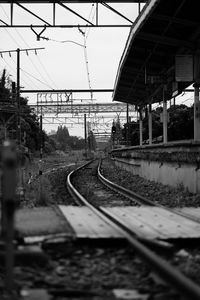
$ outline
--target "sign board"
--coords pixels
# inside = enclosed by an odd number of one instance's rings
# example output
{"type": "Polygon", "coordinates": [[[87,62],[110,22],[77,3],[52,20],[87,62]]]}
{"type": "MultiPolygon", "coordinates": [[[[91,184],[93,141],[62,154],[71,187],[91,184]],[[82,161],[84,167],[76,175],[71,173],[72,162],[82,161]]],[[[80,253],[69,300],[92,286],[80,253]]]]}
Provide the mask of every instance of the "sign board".
{"type": "Polygon", "coordinates": [[[176,55],[175,60],[175,78],[177,82],[192,82],[193,80],[193,55],[176,55]]]}

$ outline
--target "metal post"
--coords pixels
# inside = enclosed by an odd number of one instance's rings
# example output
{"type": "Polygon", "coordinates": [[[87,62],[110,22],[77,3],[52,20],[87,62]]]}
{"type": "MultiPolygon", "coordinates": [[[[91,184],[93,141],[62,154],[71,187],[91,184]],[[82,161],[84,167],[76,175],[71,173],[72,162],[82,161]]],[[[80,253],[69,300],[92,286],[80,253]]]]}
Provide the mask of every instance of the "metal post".
{"type": "Polygon", "coordinates": [[[142,108],[140,108],[139,113],[139,126],[140,140],[140,146],[142,146],[143,138],[143,128],[142,113],[142,108]]]}
{"type": "Polygon", "coordinates": [[[173,100],[173,105],[175,109],[176,101],[176,97],[174,97],[173,100]]]}
{"type": "Polygon", "coordinates": [[[167,124],[168,120],[167,115],[167,102],[164,98],[163,103],[163,142],[166,143],[167,143],[167,124]]]}
{"type": "Polygon", "coordinates": [[[200,140],[200,105],[199,88],[200,84],[197,84],[197,83],[193,85],[194,87],[194,138],[195,142],[196,140],[200,140]]]}
{"type": "Polygon", "coordinates": [[[126,120],[127,124],[126,131],[126,144],[129,145],[129,105],[127,102],[126,120]]]}
{"type": "Polygon", "coordinates": [[[14,82],[12,82],[12,103],[14,104],[16,100],[16,83],[14,82]]]}
{"type": "Polygon", "coordinates": [[[149,107],[148,121],[149,133],[149,145],[152,145],[152,105],[150,102],[149,107]]]}
{"type": "Polygon", "coordinates": [[[87,152],[87,127],[86,118],[86,114],[84,114],[84,132],[85,146],[85,155],[87,152]]]}
{"type": "Polygon", "coordinates": [[[141,10],[141,4],[142,3],[138,2],[138,14],[140,14],[141,10]]]}
{"type": "Polygon", "coordinates": [[[43,125],[42,120],[43,122],[42,115],[40,115],[40,159],[42,159],[43,153],[43,130],[42,132],[43,128],[43,125]]]}
{"type": "Polygon", "coordinates": [[[98,3],[96,3],[96,26],[98,26],[98,3]]]}
{"type": "Polygon", "coordinates": [[[17,106],[17,137],[18,143],[20,146],[21,142],[21,132],[20,115],[20,50],[19,48],[15,51],[17,51],[17,85],[16,90],[17,106]]]}

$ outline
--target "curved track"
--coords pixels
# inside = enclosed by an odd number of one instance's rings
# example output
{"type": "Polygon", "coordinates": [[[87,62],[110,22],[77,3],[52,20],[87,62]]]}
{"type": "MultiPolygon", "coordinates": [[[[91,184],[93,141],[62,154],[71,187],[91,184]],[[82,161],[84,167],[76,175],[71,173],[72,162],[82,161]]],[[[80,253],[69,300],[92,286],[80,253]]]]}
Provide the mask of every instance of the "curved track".
{"type": "Polygon", "coordinates": [[[154,206],[165,209],[166,210],[170,212],[175,213],[186,218],[195,222],[200,223],[200,218],[193,216],[179,210],[180,209],[173,208],[173,209],[152,201],[134,192],[112,182],[106,178],[101,174],[101,161],[98,166],[98,177],[103,184],[109,188],[120,194],[129,199],[135,203],[136,203],[139,205],[143,205],[154,206]]]}
{"type": "Polygon", "coordinates": [[[173,267],[166,261],[156,254],[143,244],[134,236],[136,234],[119,222],[121,221],[115,217],[110,217],[110,215],[106,213],[106,211],[88,202],[88,200],[82,196],[72,183],[72,179],[75,173],[89,166],[90,162],[85,165],[72,172],[68,175],[67,181],[67,185],[69,190],[71,194],[76,200],[80,205],[85,205],[88,207],[104,220],[108,223],[117,228],[123,235],[127,239],[130,244],[145,261],[150,264],[153,269],[158,272],[160,276],[172,286],[181,294],[188,299],[200,299],[200,287],[193,282],[178,271],[173,267]]]}

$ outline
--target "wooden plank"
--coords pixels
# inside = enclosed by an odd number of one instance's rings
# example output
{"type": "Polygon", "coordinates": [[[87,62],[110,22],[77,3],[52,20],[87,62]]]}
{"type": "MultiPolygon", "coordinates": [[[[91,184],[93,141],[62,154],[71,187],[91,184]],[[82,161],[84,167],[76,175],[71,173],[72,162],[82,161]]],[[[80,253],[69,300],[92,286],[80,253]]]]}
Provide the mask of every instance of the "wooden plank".
{"type": "Polygon", "coordinates": [[[158,238],[162,239],[177,238],[200,238],[200,224],[197,223],[175,214],[160,208],[152,207],[118,207],[102,208],[103,210],[107,210],[115,215],[121,219],[125,224],[127,223],[130,229],[132,229],[139,235],[145,236],[147,238],[158,238]]]}
{"type": "Polygon", "coordinates": [[[172,220],[178,224],[178,226],[177,230],[180,230],[176,233],[180,232],[180,235],[183,231],[185,234],[185,236],[190,237],[200,237],[200,224],[194,221],[190,220],[186,218],[171,212],[167,211],[164,209],[155,207],[154,210],[155,211],[156,211],[164,217],[166,218],[166,221],[171,219],[172,220]]]}
{"type": "Polygon", "coordinates": [[[129,212],[131,215],[138,219],[141,223],[145,224],[147,228],[149,228],[157,233],[157,236],[162,237],[164,236],[165,238],[169,236],[169,233],[171,233],[171,231],[168,225],[163,223],[161,218],[150,209],[153,207],[149,206],[150,207],[144,206],[146,207],[137,207],[135,210],[135,207],[130,207],[129,212]]]}
{"type": "Polygon", "coordinates": [[[120,221],[122,221],[124,225],[128,226],[131,229],[138,235],[142,237],[153,239],[154,239],[160,235],[158,234],[148,226],[136,218],[135,215],[128,210],[124,207],[101,207],[102,210],[107,211],[113,213],[118,217],[120,217],[120,221]]]}
{"type": "Polygon", "coordinates": [[[156,230],[160,232],[160,237],[165,236],[169,238],[186,237],[188,236],[185,231],[181,226],[179,222],[178,224],[174,219],[173,216],[166,211],[164,209],[164,215],[162,214],[163,210],[160,211],[160,208],[152,207],[141,207],[140,211],[141,219],[145,220],[146,224],[150,224],[148,225],[151,226],[156,230]]]}
{"type": "Polygon", "coordinates": [[[180,212],[188,215],[192,217],[196,217],[195,218],[200,221],[200,208],[198,207],[185,207],[181,208],[176,208],[176,210],[180,211],[180,212]]]}
{"type": "MultiPolygon", "coordinates": [[[[163,231],[163,226],[160,226],[160,219],[158,222],[158,217],[153,216],[153,212],[151,211],[151,207],[148,208],[150,208],[148,216],[146,213],[146,209],[144,210],[143,211],[144,207],[136,207],[130,206],[132,207],[125,207],[123,208],[123,212],[126,216],[124,221],[127,222],[127,220],[129,220],[131,229],[137,232],[139,231],[139,236],[142,231],[146,238],[164,238],[164,239],[171,237],[173,230],[169,230],[167,225],[164,226],[164,230],[163,231]]],[[[121,208],[117,209],[115,206],[115,208],[111,208],[111,212],[112,210],[118,217],[122,218],[121,214],[120,212],[121,208]]]]}
{"type": "Polygon", "coordinates": [[[80,238],[114,238],[122,238],[122,236],[116,229],[112,227],[98,216],[92,211],[88,208],[83,206],[84,207],[69,206],[59,205],[60,210],[71,225],[75,232],[77,237],[80,238]]]}
{"type": "Polygon", "coordinates": [[[88,233],[91,237],[95,237],[96,235],[94,230],[92,230],[91,226],[89,226],[86,222],[86,225],[83,219],[83,210],[81,207],[81,213],[79,209],[77,212],[76,207],[74,210],[72,206],[66,206],[60,205],[59,207],[64,216],[69,222],[74,230],[77,237],[81,238],[85,238],[88,237],[88,233]]]}

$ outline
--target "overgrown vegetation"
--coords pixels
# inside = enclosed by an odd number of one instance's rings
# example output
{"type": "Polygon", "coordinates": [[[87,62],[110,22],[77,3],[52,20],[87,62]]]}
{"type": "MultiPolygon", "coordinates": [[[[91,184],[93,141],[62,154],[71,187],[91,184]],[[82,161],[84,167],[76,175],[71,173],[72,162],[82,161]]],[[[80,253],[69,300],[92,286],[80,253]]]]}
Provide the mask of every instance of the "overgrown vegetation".
{"type": "MultiPolygon", "coordinates": [[[[194,131],[193,124],[194,120],[193,113],[193,107],[189,107],[182,104],[180,105],[171,106],[168,110],[169,121],[168,124],[168,141],[173,141],[191,139],[193,138],[194,131]]],[[[152,134],[154,142],[161,142],[163,133],[163,124],[161,120],[162,111],[162,107],[159,107],[152,111],[152,134]]],[[[139,145],[139,121],[133,121],[128,124],[128,128],[129,144],[132,145],[139,145]]],[[[143,140],[148,142],[148,116],[146,113],[143,119],[143,140]]],[[[126,141],[127,129],[127,124],[124,124],[124,128],[122,130],[122,142],[126,141]]]]}
{"type": "Polygon", "coordinates": [[[12,83],[9,77],[6,73],[6,70],[3,70],[0,80],[0,141],[4,140],[6,138],[10,138],[17,141],[20,137],[21,143],[25,146],[32,152],[34,152],[40,148],[40,139],[44,143],[48,141],[48,137],[44,131],[40,134],[40,131],[38,118],[28,105],[28,100],[20,96],[18,104],[17,101],[16,92],[14,88],[12,90],[12,83]],[[20,105],[20,135],[17,131],[17,118],[19,112],[18,105],[20,105]]]}

